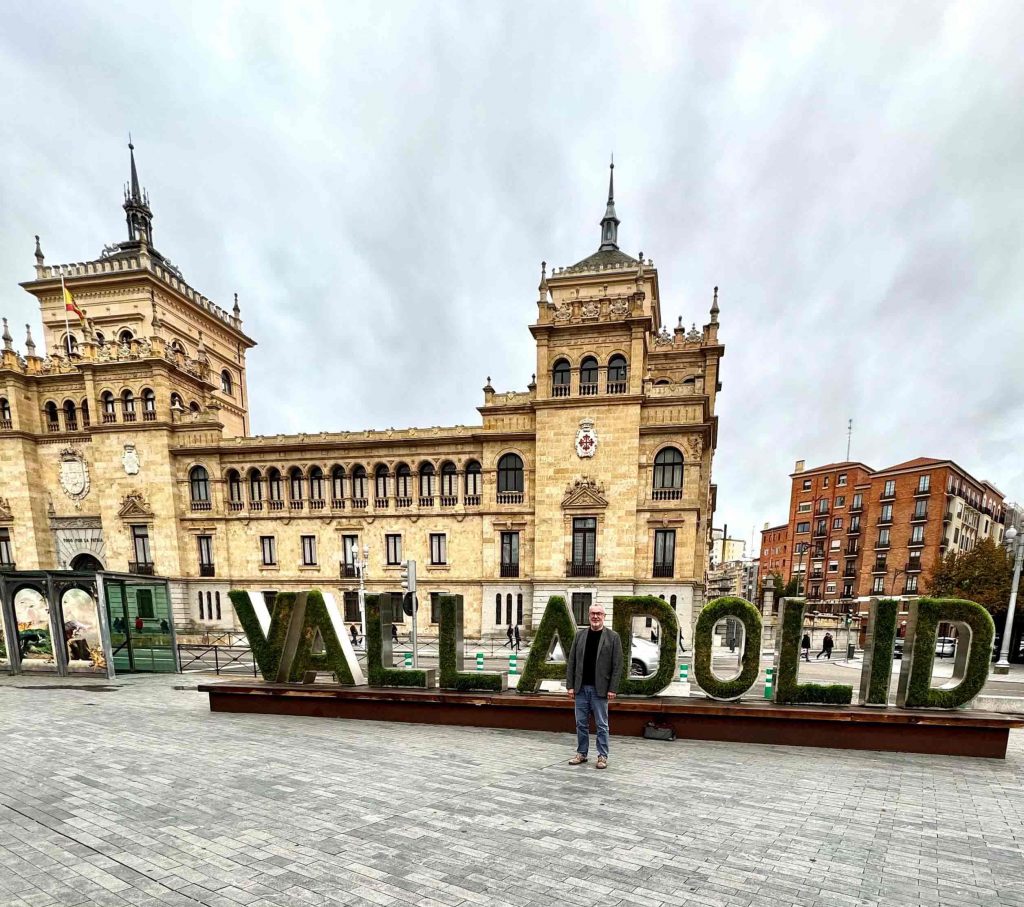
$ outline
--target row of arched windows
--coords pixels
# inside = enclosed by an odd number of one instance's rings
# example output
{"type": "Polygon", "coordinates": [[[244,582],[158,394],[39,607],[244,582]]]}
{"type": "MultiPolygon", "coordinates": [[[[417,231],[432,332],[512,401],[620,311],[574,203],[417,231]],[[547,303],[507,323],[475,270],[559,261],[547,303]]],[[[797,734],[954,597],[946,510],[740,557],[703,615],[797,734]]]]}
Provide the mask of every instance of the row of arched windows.
{"type": "MultiPolygon", "coordinates": [[[[580,396],[598,395],[600,388],[600,366],[595,356],[587,356],[581,361],[578,371],[578,391],[580,396]]],[[[620,354],[614,354],[607,362],[605,392],[611,394],[626,392],[628,381],[628,367],[626,358],[620,354]]],[[[572,369],[569,359],[559,358],[552,367],[552,395],[557,397],[571,395],[572,369]]]]}
{"type": "MultiPolygon", "coordinates": [[[[138,412],[142,412],[142,421],[155,421],[157,417],[156,394],[151,388],[143,388],[138,398],[131,389],[126,389],[117,397],[111,390],[103,391],[100,397],[102,424],[120,422],[135,422],[139,420],[138,412]]],[[[90,427],[90,416],[89,401],[85,398],[78,403],[69,399],[59,406],[55,401],[49,401],[43,406],[47,430],[51,432],[73,431],[90,427]]],[[[0,421],[10,421],[10,407],[4,399],[0,404],[0,421]]],[[[181,394],[172,393],[171,398],[171,408],[185,409],[181,394]]],[[[193,401],[188,405],[191,412],[199,412],[201,408],[199,402],[193,401]]]]}
{"type": "MultiPolygon", "coordinates": [[[[296,509],[324,509],[329,501],[331,509],[344,509],[348,500],[355,509],[366,508],[370,499],[371,481],[375,508],[387,508],[393,499],[396,507],[411,507],[416,497],[420,506],[433,506],[435,497],[439,497],[441,506],[456,506],[461,491],[465,505],[479,505],[482,491],[482,468],[478,460],[468,460],[461,476],[454,461],[445,460],[438,469],[429,461],[421,462],[415,474],[407,463],[399,463],[392,472],[386,464],[379,464],[369,474],[365,466],[358,464],[347,469],[341,465],[334,465],[328,472],[316,464],[305,471],[295,465],[283,471],[274,466],[264,472],[254,467],[243,473],[236,469],[229,469],[225,475],[228,508],[236,511],[244,509],[247,503],[250,510],[269,510],[296,509]]],[[[500,503],[521,503],[525,488],[523,459],[516,453],[506,453],[497,462],[497,488],[500,503]]],[[[189,472],[189,489],[192,508],[198,510],[211,509],[210,473],[203,465],[196,465],[189,472]]]]}

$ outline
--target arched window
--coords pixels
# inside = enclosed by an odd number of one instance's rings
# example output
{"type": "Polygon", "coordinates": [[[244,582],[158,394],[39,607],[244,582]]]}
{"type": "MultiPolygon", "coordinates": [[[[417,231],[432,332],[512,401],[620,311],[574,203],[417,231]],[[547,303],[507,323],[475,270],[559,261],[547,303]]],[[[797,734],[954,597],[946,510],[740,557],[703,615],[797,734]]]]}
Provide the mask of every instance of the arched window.
{"type": "Polygon", "coordinates": [[[183,400],[180,394],[176,393],[172,393],[170,398],[171,404],[171,408],[176,410],[180,410],[184,409],[183,400]]]}
{"type": "Polygon", "coordinates": [[[516,494],[521,495],[524,490],[524,473],[522,460],[516,453],[507,453],[501,457],[498,463],[498,496],[505,494],[516,494]]]}
{"type": "Polygon", "coordinates": [[[506,623],[511,625],[512,621],[512,611],[513,603],[512,594],[508,593],[506,596],[506,623]]]}
{"type": "Polygon", "coordinates": [[[187,356],[187,352],[183,344],[178,340],[176,339],[171,342],[170,346],[171,350],[183,356],[187,356]]]}
{"type": "Polygon", "coordinates": [[[53,401],[49,401],[44,406],[46,420],[47,430],[51,432],[57,432],[60,430],[57,404],[53,401]]]}
{"type": "Polygon", "coordinates": [[[118,336],[118,341],[123,344],[131,344],[134,338],[132,331],[126,329],[122,330],[118,336]]]}
{"type": "Polygon", "coordinates": [[[10,405],[8,399],[0,396],[0,428],[10,429],[12,426],[12,415],[10,405]]]}
{"type": "Polygon", "coordinates": [[[670,384],[669,380],[665,378],[659,378],[653,383],[657,386],[665,386],[670,384]]]}
{"type": "Polygon", "coordinates": [[[94,331],[94,336],[95,340],[98,345],[102,346],[106,343],[105,336],[102,332],[98,331],[94,331]]]}
{"type": "Polygon", "coordinates": [[[333,467],[331,474],[331,486],[332,506],[336,507],[340,507],[344,506],[344,485],[345,471],[342,466],[338,465],[333,467]]]}
{"type": "Polygon", "coordinates": [[[192,401],[189,405],[189,408],[192,413],[199,413],[201,410],[200,404],[196,401],[192,401]]]}
{"type": "Polygon", "coordinates": [[[69,356],[77,355],[79,351],[78,348],[78,342],[75,336],[71,334],[66,334],[62,337],[61,344],[61,348],[64,353],[69,356]]]}
{"type": "Polygon", "coordinates": [[[502,621],[502,598],[501,593],[496,593],[495,602],[495,625],[501,625],[502,621]]]}
{"type": "Polygon", "coordinates": [[[156,399],[155,392],[149,388],[144,388],[142,392],[143,410],[143,415],[144,421],[155,421],[156,417],[156,399]]]}
{"type": "Polygon", "coordinates": [[[109,391],[104,391],[101,396],[102,412],[102,423],[112,423],[116,421],[116,414],[115,399],[113,393],[109,391]]]}
{"type": "Polygon", "coordinates": [[[598,364],[596,358],[589,356],[583,359],[580,366],[580,396],[596,395],[598,390],[598,364]]]}
{"type": "Polygon", "coordinates": [[[441,489],[442,505],[448,504],[453,506],[458,495],[457,484],[457,470],[455,464],[450,461],[446,461],[441,468],[441,489]]]}
{"type": "Polygon", "coordinates": [[[228,471],[227,478],[229,497],[229,508],[232,510],[241,510],[244,504],[242,483],[240,475],[237,470],[232,469],[228,471]]]}
{"type": "Polygon", "coordinates": [[[400,502],[399,506],[408,506],[411,502],[412,491],[411,470],[409,466],[404,463],[400,463],[396,468],[395,480],[396,490],[396,497],[400,499],[404,504],[400,502]]]}
{"type": "Polygon", "coordinates": [[[189,474],[190,498],[193,509],[210,509],[210,493],[209,474],[205,467],[198,465],[192,468],[189,474]]]}
{"type": "Polygon", "coordinates": [[[480,499],[482,484],[482,475],[481,466],[478,461],[472,460],[467,463],[465,474],[466,504],[479,505],[480,499]]]}
{"type": "Polygon", "coordinates": [[[555,397],[569,396],[571,383],[571,370],[570,363],[565,359],[559,359],[554,365],[552,371],[552,395],[555,397]]]}
{"type": "Polygon", "coordinates": [[[309,496],[312,509],[321,509],[325,506],[324,485],[324,474],[322,468],[318,466],[312,466],[309,472],[309,496]]]}
{"type": "Polygon", "coordinates": [[[262,509],[263,493],[263,483],[261,474],[258,469],[250,469],[248,480],[249,486],[249,499],[253,509],[262,509]]]}
{"type": "Polygon", "coordinates": [[[283,494],[282,477],[280,471],[275,467],[271,467],[268,471],[268,496],[271,510],[280,510],[283,506],[283,494]]]}
{"type": "Polygon", "coordinates": [[[681,454],[676,448],[669,447],[660,451],[655,457],[653,489],[653,499],[677,499],[681,497],[683,480],[683,458],[681,454]]]}
{"type": "Polygon", "coordinates": [[[388,482],[388,470],[387,466],[383,464],[379,464],[375,470],[375,497],[377,500],[377,506],[387,506],[388,490],[387,492],[388,482]]]}
{"type": "Polygon", "coordinates": [[[520,626],[523,622],[523,594],[519,593],[517,596],[516,611],[516,624],[520,626]]]}
{"type": "Polygon", "coordinates": [[[130,390],[124,390],[121,397],[123,421],[128,422],[132,422],[136,421],[136,411],[134,393],[130,390]]]}
{"type": "Polygon", "coordinates": [[[429,501],[432,505],[432,500],[436,492],[436,475],[435,468],[431,462],[422,462],[419,468],[419,477],[421,504],[422,505],[429,501]]]}
{"type": "Polygon", "coordinates": [[[81,402],[80,409],[82,427],[87,429],[90,425],[90,417],[89,404],[87,399],[83,399],[81,402]]]}
{"type": "Polygon", "coordinates": [[[673,593],[670,597],[670,604],[674,611],[677,604],[677,596],[673,593]]]}
{"type": "Polygon", "coordinates": [[[354,469],[352,475],[352,483],[351,495],[355,506],[365,506],[367,498],[367,473],[365,467],[358,465],[354,469]]]}
{"type": "Polygon", "coordinates": [[[232,395],[233,391],[233,383],[231,375],[229,371],[225,369],[221,374],[221,382],[222,392],[228,395],[232,395]]]}
{"type": "Polygon", "coordinates": [[[64,422],[66,431],[76,431],[78,427],[77,414],[75,403],[69,400],[64,403],[63,408],[64,422]]]}
{"type": "Polygon", "coordinates": [[[620,354],[615,354],[609,360],[607,376],[607,391],[609,394],[618,393],[625,393],[627,388],[627,362],[624,356],[620,354]]]}
{"type": "Polygon", "coordinates": [[[291,505],[299,504],[300,506],[304,498],[304,482],[302,472],[297,466],[293,466],[289,471],[289,497],[291,505]]]}

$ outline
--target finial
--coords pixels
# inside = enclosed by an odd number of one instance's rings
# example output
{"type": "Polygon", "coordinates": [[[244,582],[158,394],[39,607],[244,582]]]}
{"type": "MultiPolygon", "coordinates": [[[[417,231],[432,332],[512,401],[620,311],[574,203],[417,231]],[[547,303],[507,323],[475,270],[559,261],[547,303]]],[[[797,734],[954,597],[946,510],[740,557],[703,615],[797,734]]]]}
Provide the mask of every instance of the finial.
{"type": "Polygon", "coordinates": [[[13,339],[9,332],[8,321],[6,317],[2,318],[3,324],[3,330],[2,339],[4,343],[4,348],[8,351],[13,349],[12,343],[13,339]]]}
{"type": "Polygon", "coordinates": [[[678,323],[677,327],[682,330],[682,318],[680,315],[678,318],[678,323]]]}
{"type": "Polygon", "coordinates": [[[26,340],[25,344],[27,353],[29,355],[33,355],[36,347],[31,335],[30,325],[26,324],[26,340]]]}
{"type": "Polygon", "coordinates": [[[236,319],[240,316],[240,308],[238,300],[238,294],[236,291],[234,294],[234,300],[233,313],[236,319]]]}
{"type": "Polygon", "coordinates": [[[601,223],[601,244],[598,251],[610,251],[618,249],[617,238],[617,229],[620,222],[616,214],[614,204],[614,162],[613,157],[610,164],[609,187],[606,211],[601,223]]]}
{"type": "Polygon", "coordinates": [[[716,285],[714,288],[713,304],[710,311],[712,324],[718,324],[718,316],[720,311],[718,301],[718,288],[716,285]]]}
{"type": "Polygon", "coordinates": [[[35,235],[35,258],[38,265],[43,265],[44,261],[44,255],[41,249],[39,235],[35,235]]]}

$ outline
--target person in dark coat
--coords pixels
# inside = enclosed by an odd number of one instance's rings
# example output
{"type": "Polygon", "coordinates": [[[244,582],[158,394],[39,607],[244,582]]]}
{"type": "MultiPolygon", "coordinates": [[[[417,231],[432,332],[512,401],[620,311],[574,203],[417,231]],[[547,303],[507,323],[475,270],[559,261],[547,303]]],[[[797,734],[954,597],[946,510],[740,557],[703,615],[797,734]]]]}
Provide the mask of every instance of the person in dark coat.
{"type": "Polygon", "coordinates": [[[830,660],[833,647],[834,647],[834,640],[830,633],[826,633],[822,642],[822,650],[816,656],[816,660],[824,654],[826,659],[830,660]]]}
{"type": "Polygon", "coordinates": [[[519,651],[521,647],[521,636],[519,626],[517,623],[514,628],[514,650],[519,651]]]}
{"type": "Polygon", "coordinates": [[[810,635],[806,633],[803,636],[801,643],[802,654],[805,661],[809,661],[809,652],[811,645],[810,635]]]}
{"type": "Polygon", "coordinates": [[[513,639],[514,633],[513,628],[511,624],[509,624],[506,632],[507,642],[501,647],[507,647],[511,650],[513,647],[513,639]]]}
{"type": "Polygon", "coordinates": [[[399,642],[399,637],[396,624],[391,624],[391,632],[392,640],[395,644],[399,642]]]}
{"type": "Polygon", "coordinates": [[[577,733],[577,752],[569,761],[569,765],[579,765],[588,761],[590,714],[594,715],[597,731],[598,769],[607,769],[609,750],[609,701],[616,697],[622,674],[623,660],[622,644],[619,635],[604,624],[605,612],[601,605],[595,604],[589,608],[589,628],[578,630],[566,655],[566,685],[568,698],[574,701],[577,733]]]}

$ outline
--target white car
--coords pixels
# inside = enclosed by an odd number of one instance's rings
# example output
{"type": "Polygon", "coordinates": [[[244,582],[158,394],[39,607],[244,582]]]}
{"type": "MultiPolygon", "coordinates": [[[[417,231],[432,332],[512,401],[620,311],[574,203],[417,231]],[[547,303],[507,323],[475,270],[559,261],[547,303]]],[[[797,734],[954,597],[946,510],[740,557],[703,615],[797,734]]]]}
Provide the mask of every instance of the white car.
{"type": "MultiPolygon", "coordinates": [[[[660,649],[659,645],[634,634],[631,645],[631,654],[630,675],[642,677],[655,673],[658,668],[660,657],[660,649]]],[[[551,655],[548,659],[549,662],[565,662],[565,657],[560,645],[557,641],[551,655]]]]}

